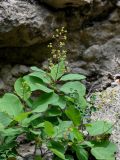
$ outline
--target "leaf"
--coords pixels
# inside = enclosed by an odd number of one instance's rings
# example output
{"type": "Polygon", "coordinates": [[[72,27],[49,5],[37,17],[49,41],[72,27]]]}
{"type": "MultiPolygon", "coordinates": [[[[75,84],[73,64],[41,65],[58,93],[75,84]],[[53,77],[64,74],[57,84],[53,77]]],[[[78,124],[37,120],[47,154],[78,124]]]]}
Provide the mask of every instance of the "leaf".
{"type": "Polygon", "coordinates": [[[35,102],[34,100],[33,107],[34,108],[36,108],[32,111],[35,112],[43,112],[47,110],[48,109],[48,105],[56,105],[57,102],[59,97],[58,96],[57,94],[53,93],[49,94],[46,93],[42,94],[35,102]]]}
{"type": "Polygon", "coordinates": [[[78,160],[88,160],[88,153],[82,146],[78,145],[74,146],[74,151],[75,149],[78,160]]]}
{"type": "Polygon", "coordinates": [[[91,136],[95,136],[100,135],[105,133],[106,134],[110,134],[112,131],[112,124],[105,121],[96,121],[91,123],[87,126],[86,127],[87,130],[91,136]]]}
{"type": "Polygon", "coordinates": [[[2,132],[5,138],[6,137],[9,136],[7,137],[12,136],[19,135],[24,131],[20,128],[14,128],[16,129],[12,128],[7,128],[9,129],[4,129],[4,131],[2,131],[2,132]]]}
{"type": "Polygon", "coordinates": [[[69,155],[66,155],[66,160],[74,160],[73,156],[69,155]]]}
{"type": "Polygon", "coordinates": [[[52,90],[47,87],[46,86],[40,78],[39,80],[39,78],[28,75],[26,76],[24,76],[24,78],[27,82],[31,89],[31,91],[33,91],[40,90],[44,92],[49,93],[53,92],[53,90],[52,90]]]}
{"type": "Polygon", "coordinates": [[[58,106],[62,109],[65,109],[66,105],[66,102],[65,97],[60,95],[58,101],[56,102],[56,106],[58,106]]]}
{"type": "Polygon", "coordinates": [[[63,138],[65,132],[66,133],[68,131],[68,127],[69,129],[72,125],[72,121],[60,121],[58,126],[56,126],[54,127],[55,131],[54,137],[59,138],[63,138]]]}
{"type": "Polygon", "coordinates": [[[105,142],[97,143],[96,144],[91,150],[92,155],[97,159],[102,160],[115,160],[115,155],[114,155],[117,150],[117,149],[116,145],[108,141],[103,141],[105,142]]]}
{"type": "Polygon", "coordinates": [[[84,140],[83,135],[77,128],[73,128],[72,134],[73,132],[74,137],[78,142],[82,142],[84,140]]]}
{"type": "Polygon", "coordinates": [[[0,124],[1,124],[5,127],[7,127],[12,121],[12,119],[8,116],[9,115],[3,112],[0,112],[0,124]]]}
{"type": "Polygon", "coordinates": [[[65,63],[66,62],[62,61],[58,64],[54,65],[51,69],[51,71],[50,75],[53,79],[55,81],[59,79],[65,72],[65,63]]]}
{"type": "Polygon", "coordinates": [[[78,74],[69,74],[62,76],[60,80],[61,81],[69,81],[78,80],[82,80],[86,78],[85,76],[78,74]]]}
{"type": "Polygon", "coordinates": [[[48,73],[36,67],[31,67],[32,70],[36,72],[34,72],[29,74],[29,76],[37,77],[38,78],[42,80],[43,82],[48,84],[51,83],[51,79],[48,73]]]}
{"type": "Polygon", "coordinates": [[[77,91],[79,95],[84,96],[85,96],[86,90],[85,86],[81,83],[77,81],[73,82],[68,82],[63,85],[60,89],[61,91],[67,94],[73,93],[77,91]]]}
{"type": "Polygon", "coordinates": [[[50,137],[53,136],[54,132],[54,128],[51,122],[47,121],[45,121],[44,124],[44,130],[46,134],[50,137]]]}
{"type": "Polygon", "coordinates": [[[51,141],[51,145],[49,147],[52,152],[60,158],[64,160],[65,160],[65,155],[64,157],[65,152],[65,148],[64,147],[61,143],[53,141],[51,141]]]}
{"type": "Polygon", "coordinates": [[[59,150],[51,148],[50,150],[56,155],[60,158],[64,160],[65,160],[65,158],[64,154],[62,154],[59,150]]]}
{"type": "Polygon", "coordinates": [[[45,71],[40,69],[41,68],[35,67],[37,66],[33,66],[29,68],[33,71],[37,71],[40,72],[45,73],[45,71]]]}
{"type": "Polygon", "coordinates": [[[72,120],[75,126],[79,126],[81,121],[81,116],[79,110],[78,110],[73,106],[69,106],[65,111],[66,114],[69,119],[72,120]]]}
{"type": "Polygon", "coordinates": [[[28,117],[29,114],[31,114],[31,112],[25,112],[20,114],[14,118],[15,121],[20,122],[24,120],[24,119],[28,117]]]}
{"type": "Polygon", "coordinates": [[[84,141],[84,142],[80,144],[83,146],[87,146],[91,148],[95,146],[94,145],[91,141],[84,141]]]}
{"type": "Polygon", "coordinates": [[[47,110],[45,115],[48,117],[53,117],[61,115],[62,112],[61,111],[58,107],[54,106],[51,107],[51,108],[47,110]]]}
{"type": "Polygon", "coordinates": [[[4,126],[1,122],[0,124],[0,131],[3,131],[5,127],[4,126]]]}
{"type": "MultiPolygon", "coordinates": [[[[21,125],[27,127],[30,123],[31,125],[33,121],[37,119],[42,115],[39,114],[36,114],[32,115],[24,119],[21,124],[23,124],[21,125]]],[[[35,125],[35,127],[36,127],[36,126],[35,125]]]]}
{"type": "Polygon", "coordinates": [[[18,78],[20,79],[17,79],[14,85],[14,88],[18,96],[19,96],[24,100],[26,101],[31,95],[31,91],[30,87],[27,83],[23,78],[18,78]]]}
{"type": "Polygon", "coordinates": [[[81,109],[85,110],[87,106],[87,102],[85,98],[83,96],[79,95],[78,100],[79,105],[81,109]]]}
{"type": "Polygon", "coordinates": [[[13,117],[15,117],[23,112],[23,106],[18,97],[13,94],[7,93],[0,99],[0,112],[4,112],[10,116],[13,117]]]}

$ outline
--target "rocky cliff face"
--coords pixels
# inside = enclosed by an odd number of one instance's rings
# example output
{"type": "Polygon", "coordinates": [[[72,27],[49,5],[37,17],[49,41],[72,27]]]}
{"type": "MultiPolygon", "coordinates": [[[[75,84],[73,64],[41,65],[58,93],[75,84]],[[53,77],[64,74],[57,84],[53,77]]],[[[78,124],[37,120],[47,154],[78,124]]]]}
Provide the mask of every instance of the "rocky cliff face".
{"type": "MultiPolygon", "coordinates": [[[[59,1],[55,0],[8,0],[2,0],[0,3],[0,59],[2,62],[31,64],[35,64],[36,60],[39,63],[46,59],[49,54],[49,52],[46,47],[48,43],[52,40],[52,36],[56,27],[65,26],[68,30],[68,46],[67,44],[69,58],[72,68],[74,72],[81,72],[87,75],[89,75],[101,69],[101,64],[103,71],[107,69],[111,71],[111,67],[106,67],[107,63],[109,66],[113,65],[113,61],[110,60],[111,58],[116,60],[120,58],[120,44],[120,4],[119,0],[93,0],[63,0],[59,1]],[[69,3],[69,7],[66,7],[65,3],[69,3]],[[52,6],[52,8],[48,6],[52,6]]],[[[113,68],[113,72],[115,71],[113,68]]]]}

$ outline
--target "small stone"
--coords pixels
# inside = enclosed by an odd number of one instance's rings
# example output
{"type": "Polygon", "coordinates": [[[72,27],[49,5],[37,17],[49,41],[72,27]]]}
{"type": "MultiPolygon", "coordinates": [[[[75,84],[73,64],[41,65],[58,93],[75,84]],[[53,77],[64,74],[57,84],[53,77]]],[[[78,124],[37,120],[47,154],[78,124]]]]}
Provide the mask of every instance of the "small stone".
{"type": "Polygon", "coordinates": [[[29,72],[29,67],[28,67],[24,65],[20,65],[19,68],[20,73],[25,74],[29,72]]]}
{"type": "Polygon", "coordinates": [[[11,71],[12,75],[16,77],[20,75],[19,69],[20,71],[19,66],[20,65],[15,65],[12,69],[11,71]]]}

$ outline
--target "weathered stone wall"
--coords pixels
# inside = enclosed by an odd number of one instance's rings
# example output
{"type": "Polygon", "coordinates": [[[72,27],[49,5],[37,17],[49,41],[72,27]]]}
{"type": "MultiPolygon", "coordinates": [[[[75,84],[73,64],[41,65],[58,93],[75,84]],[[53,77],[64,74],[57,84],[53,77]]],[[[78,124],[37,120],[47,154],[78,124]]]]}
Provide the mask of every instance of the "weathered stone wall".
{"type": "MultiPolygon", "coordinates": [[[[120,42],[120,0],[97,0],[91,1],[83,0],[79,1],[79,0],[74,1],[70,0],[59,1],[53,0],[34,0],[2,0],[0,3],[0,61],[5,63],[14,63],[31,64],[35,64],[47,59],[49,52],[46,46],[52,40],[52,36],[56,27],[65,26],[68,30],[68,42],[67,46],[69,58],[72,67],[74,72],[81,72],[87,75],[93,74],[95,72],[101,69],[111,71],[111,67],[108,67],[114,64],[110,59],[115,59],[120,58],[120,50],[119,46],[120,42]],[[63,2],[70,4],[68,5],[73,7],[66,7],[63,2]],[[56,7],[54,8],[49,7],[49,5],[53,7],[56,7]],[[51,4],[56,4],[57,6],[53,5],[51,4]],[[46,2],[48,5],[47,7],[46,2]]],[[[115,69],[113,66],[113,73],[115,69]]]]}

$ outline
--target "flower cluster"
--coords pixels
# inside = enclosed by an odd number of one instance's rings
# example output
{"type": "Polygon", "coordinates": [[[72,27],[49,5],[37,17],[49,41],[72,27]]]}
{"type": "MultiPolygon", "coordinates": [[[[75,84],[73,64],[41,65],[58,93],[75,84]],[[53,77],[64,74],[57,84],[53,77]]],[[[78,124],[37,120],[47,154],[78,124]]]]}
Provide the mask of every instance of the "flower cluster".
{"type": "Polygon", "coordinates": [[[49,42],[48,48],[50,49],[51,55],[50,53],[51,58],[48,59],[49,65],[49,67],[51,67],[56,64],[60,62],[61,61],[65,61],[65,63],[67,63],[66,60],[66,53],[67,55],[66,45],[67,35],[66,37],[67,31],[63,26],[62,28],[58,29],[55,30],[55,33],[52,38],[53,38],[54,41],[50,43],[49,42]]]}

